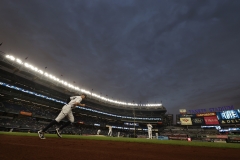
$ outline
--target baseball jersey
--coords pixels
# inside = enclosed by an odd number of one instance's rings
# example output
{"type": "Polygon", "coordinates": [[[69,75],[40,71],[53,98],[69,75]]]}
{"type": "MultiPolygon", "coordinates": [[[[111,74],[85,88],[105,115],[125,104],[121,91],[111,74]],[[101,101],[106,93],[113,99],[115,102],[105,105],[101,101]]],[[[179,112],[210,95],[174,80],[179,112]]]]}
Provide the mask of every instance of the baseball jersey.
{"type": "Polygon", "coordinates": [[[152,130],[152,125],[150,124],[147,125],[148,129],[148,130],[152,130]]]}
{"type": "Polygon", "coordinates": [[[72,109],[73,108],[77,107],[75,105],[76,101],[78,103],[80,103],[82,100],[81,96],[74,96],[70,97],[70,99],[71,101],[66,105],[71,105],[72,109]]]}

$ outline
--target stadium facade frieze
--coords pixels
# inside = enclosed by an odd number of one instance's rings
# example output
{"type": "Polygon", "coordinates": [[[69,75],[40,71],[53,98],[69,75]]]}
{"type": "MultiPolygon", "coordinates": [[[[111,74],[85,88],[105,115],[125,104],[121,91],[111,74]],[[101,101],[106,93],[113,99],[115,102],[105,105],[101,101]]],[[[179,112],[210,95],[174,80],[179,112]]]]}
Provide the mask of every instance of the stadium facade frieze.
{"type": "Polygon", "coordinates": [[[216,107],[208,108],[196,109],[188,110],[188,113],[191,114],[205,113],[208,112],[219,112],[229,110],[234,110],[234,106],[232,105],[228,106],[216,107]]]}

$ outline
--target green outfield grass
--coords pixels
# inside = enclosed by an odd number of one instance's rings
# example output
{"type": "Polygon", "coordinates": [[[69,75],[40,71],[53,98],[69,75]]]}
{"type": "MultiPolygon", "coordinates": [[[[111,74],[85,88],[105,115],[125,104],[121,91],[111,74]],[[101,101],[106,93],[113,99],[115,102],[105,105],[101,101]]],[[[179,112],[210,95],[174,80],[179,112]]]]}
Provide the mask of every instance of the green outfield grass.
{"type": "MultiPolygon", "coordinates": [[[[96,140],[113,141],[131,142],[136,143],[147,143],[158,144],[175,145],[194,146],[206,147],[225,148],[240,148],[240,144],[238,143],[222,143],[204,142],[196,142],[192,141],[192,142],[177,140],[161,140],[153,139],[135,138],[112,137],[100,136],[94,136],[96,135],[90,136],[72,135],[67,135],[63,134],[63,138],[74,139],[96,140]]],[[[3,135],[22,136],[34,136],[37,138],[38,138],[38,134],[36,133],[31,133],[13,132],[0,132],[0,136],[3,135]]],[[[57,135],[53,134],[45,134],[46,138],[58,138],[57,135]]]]}

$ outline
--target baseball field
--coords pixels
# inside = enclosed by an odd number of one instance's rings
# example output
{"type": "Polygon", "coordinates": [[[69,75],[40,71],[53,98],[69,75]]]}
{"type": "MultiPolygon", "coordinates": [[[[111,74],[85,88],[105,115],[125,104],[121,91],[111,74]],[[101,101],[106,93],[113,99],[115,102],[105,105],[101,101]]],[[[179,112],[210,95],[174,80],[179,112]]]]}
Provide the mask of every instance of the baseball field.
{"type": "Polygon", "coordinates": [[[20,160],[49,159],[66,160],[70,159],[73,160],[78,159],[89,160],[96,159],[113,160],[117,159],[126,160],[139,160],[143,159],[156,160],[207,160],[229,159],[239,159],[239,154],[240,144],[232,143],[223,143],[201,142],[192,142],[172,140],[163,140],[151,139],[153,140],[138,138],[121,138],[115,137],[95,136],[63,135],[62,139],[53,134],[46,134],[46,139],[41,141],[36,133],[3,132],[0,132],[0,160],[13,160],[17,159],[20,160]]]}

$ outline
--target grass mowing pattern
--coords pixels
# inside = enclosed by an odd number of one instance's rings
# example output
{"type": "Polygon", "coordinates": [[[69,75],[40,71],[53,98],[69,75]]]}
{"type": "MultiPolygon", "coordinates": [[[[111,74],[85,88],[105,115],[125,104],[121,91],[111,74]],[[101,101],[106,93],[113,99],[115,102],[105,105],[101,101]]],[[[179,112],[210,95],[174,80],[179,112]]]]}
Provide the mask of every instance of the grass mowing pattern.
{"type": "MultiPolygon", "coordinates": [[[[224,148],[240,148],[240,144],[238,143],[222,143],[204,142],[192,142],[177,140],[161,140],[153,139],[135,138],[131,138],[113,137],[97,136],[94,135],[92,136],[71,135],[67,135],[63,134],[63,138],[74,139],[96,140],[113,141],[132,142],[143,143],[160,144],[175,145],[194,146],[205,147],[224,148]]],[[[0,132],[0,136],[3,135],[23,136],[34,136],[37,138],[38,138],[38,134],[36,133],[32,133],[14,132],[0,132]]],[[[58,138],[56,134],[45,134],[47,139],[49,137],[54,138],[58,138]]]]}

